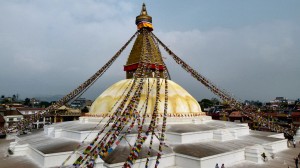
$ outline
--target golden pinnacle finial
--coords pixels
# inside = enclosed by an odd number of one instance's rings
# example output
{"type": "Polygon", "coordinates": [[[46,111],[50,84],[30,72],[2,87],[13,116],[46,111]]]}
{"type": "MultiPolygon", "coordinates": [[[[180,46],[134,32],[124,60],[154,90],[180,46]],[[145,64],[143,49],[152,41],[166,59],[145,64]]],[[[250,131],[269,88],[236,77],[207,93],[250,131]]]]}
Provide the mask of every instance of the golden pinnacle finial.
{"type": "Polygon", "coordinates": [[[142,28],[146,28],[150,30],[151,31],[153,30],[152,21],[152,17],[147,14],[146,6],[145,3],[143,3],[142,8],[140,15],[136,17],[136,24],[139,31],[142,28]]]}
{"type": "Polygon", "coordinates": [[[143,3],[141,13],[140,15],[148,15],[147,12],[145,3],[143,3]]]}

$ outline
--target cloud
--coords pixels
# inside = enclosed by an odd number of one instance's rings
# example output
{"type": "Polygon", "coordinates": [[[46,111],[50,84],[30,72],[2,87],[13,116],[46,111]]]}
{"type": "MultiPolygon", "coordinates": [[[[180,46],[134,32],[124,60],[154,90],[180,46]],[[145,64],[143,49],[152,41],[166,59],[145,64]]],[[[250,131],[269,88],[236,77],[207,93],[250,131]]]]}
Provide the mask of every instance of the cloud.
{"type": "MultiPolygon", "coordinates": [[[[1,80],[0,87],[1,94],[13,94],[18,93],[23,97],[29,97],[37,95],[47,95],[66,94],[80,84],[89,77],[108,61],[122,46],[136,30],[134,23],[135,17],[140,11],[140,3],[136,4],[126,1],[101,1],[91,0],[83,1],[69,0],[65,1],[56,0],[52,1],[0,1],[0,59],[0,76],[1,80]]],[[[202,29],[193,26],[192,31],[186,20],[187,27],[181,31],[173,31],[168,27],[159,27],[155,25],[154,33],[182,58],[199,72],[210,79],[215,83],[242,99],[252,99],[269,100],[276,96],[285,96],[289,98],[298,98],[300,81],[297,77],[300,73],[298,64],[299,60],[299,24],[291,21],[280,20],[253,24],[227,28],[221,26],[202,29]]],[[[115,63],[92,88],[90,88],[84,96],[91,98],[95,98],[106,88],[115,82],[125,78],[123,68],[130,50],[130,46],[115,63]]],[[[168,57],[167,62],[173,80],[180,84],[198,99],[216,97],[183,71],[168,57]]],[[[161,23],[160,18],[155,18],[156,23],[161,23]]]]}
{"type": "Polygon", "coordinates": [[[0,50],[1,64],[0,71],[6,73],[1,73],[2,84],[1,91],[5,93],[11,93],[18,92],[22,95],[32,96],[37,93],[42,94],[55,94],[59,93],[64,94],[78,85],[110,59],[113,55],[126,41],[135,32],[134,21],[134,17],[125,16],[133,10],[132,4],[125,1],[115,2],[111,1],[103,2],[89,0],[84,3],[80,1],[42,1],[31,1],[27,3],[22,2],[6,1],[0,2],[1,19],[0,34],[0,50]],[[36,85],[35,89],[31,86],[36,85]]]}
{"type": "MultiPolygon", "coordinates": [[[[277,96],[285,96],[291,98],[299,98],[299,92],[296,87],[300,84],[300,78],[295,77],[300,73],[300,67],[298,66],[300,50],[298,46],[300,30],[298,25],[288,22],[279,21],[275,22],[247,26],[237,29],[231,29],[217,28],[206,31],[196,30],[180,32],[158,32],[157,35],[179,56],[199,72],[213,81],[223,88],[235,94],[238,98],[245,99],[254,99],[269,100],[277,96]]],[[[197,86],[189,86],[195,97],[199,99],[209,96],[206,92],[203,96],[203,90],[197,89],[197,86]]],[[[180,81],[185,72],[178,71],[172,66],[168,66],[173,68],[170,70],[174,80],[180,81]],[[172,71],[175,71],[175,75],[172,71]]]]}

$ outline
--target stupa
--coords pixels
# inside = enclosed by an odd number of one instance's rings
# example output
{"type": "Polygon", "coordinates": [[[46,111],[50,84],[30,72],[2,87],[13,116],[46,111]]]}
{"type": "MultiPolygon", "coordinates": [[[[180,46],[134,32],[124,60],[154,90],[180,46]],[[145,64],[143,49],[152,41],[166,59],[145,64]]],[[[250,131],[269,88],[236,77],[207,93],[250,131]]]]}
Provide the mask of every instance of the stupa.
{"type": "MultiPolygon", "coordinates": [[[[155,111],[155,102],[159,99],[157,106],[157,130],[161,129],[162,119],[164,115],[165,85],[165,80],[167,80],[168,86],[168,107],[166,112],[167,120],[166,138],[163,147],[162,155],[159,162],[159,167],[174,168],[204,168],[213,167],[217,163],[223,163],[228,166],[247,160],[259,164],[264,163],[260,154],[264,152],[270,159],[276,152],[287,149],[286,142],[282,134],[276,133],[251,131],[247,124],[236,123],[223,121],[215,121],[203,113],[197,101],[185,90],[173,81],[168,78],[168,74],[156,41],[147,33],[142,33],[142,29],[149,33],[153,30],[152,21],[152,17],[148,15],[145,4],[144,3],[141,12],[136,18],[136,22],[139,32],[124,68],[127,78],[114,84],[102,93],[93,103],[89,113],[85,116],[81,117],[79,121],[73,121],[55,124],[44,127],[44,131],[40,131],[25,135],[17,136],[16,141],[11,143],[9,149],[16,155],[29,157],[41,167],[54,167],[72,165],[76,160],[97,136],[103,137],[110,130],[106,129],[99,134],[100,129],[104,128],[105,124],[115,113],[122,100],[127,99],[126,95],[133,97],[132,93],[138,88],[132,88],[133,82],[141,83],[142,89],[138,98],[137,109],[144,109],[146,118],[145,125],[150,124],[150,119],[153,115],[152,111],[155,111]],[[148,68],[146,72],[141,76],[138,70],[142,65],[148,68]],[[141,55],[148,55],[151,53],[146,62],[142,61],[141,55]],[[154,92],[160,87],[160,95],[154,92]],[[148,105],[146,110],[144,105],[146,101],[148,105]],[[161,82],[160,86],[156,84],[161,82]],[[148,40],[145,44],[145,39],[148,40]]],[[[135,124],[129,134],[124,131],[121,132],[122,138],[117,147],[104,158],[98,157],[95,161],[94,167],[122,167],[137,139],[139,125],[135,124]]],[[[149,149],[150,138],[147,139],[142,149],[138,158],[133,167],[145,167],[146,161],[148,167],[154,167],[160,141],[159,135],[154,134],[152,148],[149,149]]]]}
{"type": "MultiPolygon", "coordinates": [[[[139,33],[135,41],[132,49],[128,58],[126,65],[124,67],[124,71],[126,71],[126,79],[118,82],[114,84],[106,90],[96,99],[91,107],[90,111],[88,115],[105,116],[110,116],[109,111],[116,111],[112,108],[118,100],[123,99],[128,91],[125,90],[127,87],[132,85],[133,76],[136,72],[139,66],[140,61],[142,56],[147,54],[147,50],[142,48],[146,45],[143,40],[145,38],[149,39],[149,43],[151,50],[151,55],[147,63],[151,70],[143,77],[147,79],[143,81],[144,89],[142,92],[140,99],[139,108],[145,102],[147,95],[147,88],[153,86],[152,90],[149,96],[149,104],[147,111],[148,116],[150,116],[153,110],[156,97],[155,91],[157,86],[155,85],[156,79],[154,76],[155,70],[155,66],[158,66],[159,72],[160,72],[161,88],[164,88],[164,73],[162,72],[165,66],[160,52],[156,43],[153,38],[149,37],[143,37],[150,35],[147,33],[139,33]]],[[[169,80],[168,100],[168,116],[178,116],[176,117],[185,116],[199,116],[206,114],[202,112],[198,102],[184,89],[173,81],[169,80]]],[[[148,29],[148,31],[153,31],[152,21],[152,17],[148,15],[145,4],[144,3],[141,12],[136,18],[136,25],[139,30],[144,29],[148,29]]],[[[160,93],[160,100],[158,113],[161,115],[163,114],[164,101],[164,90],[162,89],[160,93]]]]}

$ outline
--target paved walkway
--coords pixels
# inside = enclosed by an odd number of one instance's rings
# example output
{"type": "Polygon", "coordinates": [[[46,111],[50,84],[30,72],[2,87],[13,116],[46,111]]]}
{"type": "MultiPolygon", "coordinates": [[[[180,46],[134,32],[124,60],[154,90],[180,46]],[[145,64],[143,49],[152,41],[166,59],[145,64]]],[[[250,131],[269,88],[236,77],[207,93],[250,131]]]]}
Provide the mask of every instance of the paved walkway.
{"type": "MultiPolygon", "coordinates": [[[[264,163],[260,164],[258,164],[248,161],[243,161],[236,164],[232,166],[226,166],[226,168],[289,168],[293,168],[297,167],[295,165],[294,158],[297,157],[300,152],[300,146],[299,142],[296,146],[296,148],[290,147],[289,149],[276,153],[274,159],[269,158],[269,160],[264,163]]],[[[300,163],[299,166],[300,168],[300,163]]]]}
{"type": "Polygon", "coordinates": [[[10,142],[15,141],[13,140],[0,139],[0,167],[3,168],[39,168],[39,166],[32,161],[29,157],[25,156],[14,156],[8,155],[8,151],[7,151],[10,142]]]}

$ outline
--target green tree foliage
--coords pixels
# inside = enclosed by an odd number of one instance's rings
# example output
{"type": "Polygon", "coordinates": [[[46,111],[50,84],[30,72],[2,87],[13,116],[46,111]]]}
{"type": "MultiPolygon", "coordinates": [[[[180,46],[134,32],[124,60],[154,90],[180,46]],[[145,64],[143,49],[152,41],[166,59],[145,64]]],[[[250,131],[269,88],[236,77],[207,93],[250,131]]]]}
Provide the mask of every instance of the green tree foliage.
{"type": "Polygon", "coordinates": [[[86,113],[90,111],[89,110],[88,107],[85,106],[81,111],[82,113],[86,113]]]}
{"type": "Polygon", "coordinates": [[[17,96],[14,94],[12,97],[12,101],[17,101],[17,96]]]}
{"type": "Polygon", "coordinates": [[[220,99],[214,98],[211,99],[211,100],[213,103],[213,105],[220,105],[222,103],[218,100],[220,99]]]}
{"type": "Polygon", "coordinates": [[[45,108],[49,107],[49,106],[52,104],[46,101],[41,101],[40,103],[40,107],[45,108]]]}
{"type": "Polygon", "coordinates": [[[254,101],[255,100],[245,100],[244,103],[247,104],[253,105],[259,107],[260,107],[264,104],[258,100],[254,101]]]}
{"type": "Polygon", "coordinates": [[[201,107],[206,108],[212,107],[214,105],[212,101],[208,99],[202,99],[200,102],[201,107]]]}
{"type": "Polygon", "coordinates": [[[30,104],[30,99],[29,98],[25,98],[24,105],[25,105],[29,106],[30,104]]]}

